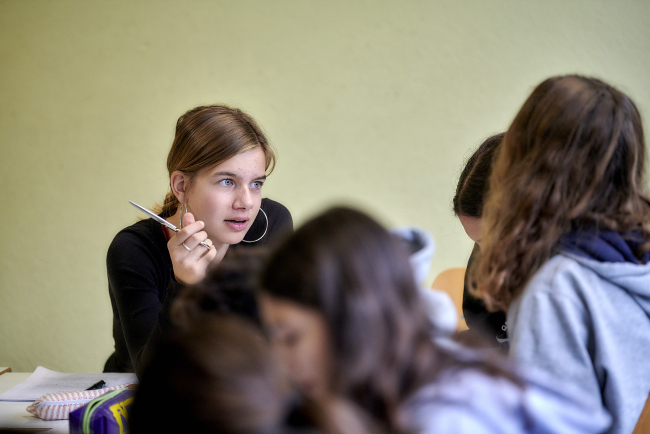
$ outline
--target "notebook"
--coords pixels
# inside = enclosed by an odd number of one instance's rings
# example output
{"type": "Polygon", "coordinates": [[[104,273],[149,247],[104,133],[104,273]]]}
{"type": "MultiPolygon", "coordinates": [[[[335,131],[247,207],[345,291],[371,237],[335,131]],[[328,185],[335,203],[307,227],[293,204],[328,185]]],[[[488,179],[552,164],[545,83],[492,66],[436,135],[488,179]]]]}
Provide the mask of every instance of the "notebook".
{"type": "Polygon", "coordinates": [[[48,393],[71,392],[84,390],[102,379],[106,382],[105,387],[115,386],[127,383],[138,383],[137,376],[133,373],[94,373],[88,374],[66,373],[61,373],[39,366],[29,378],[0,395],[0,401],[8,401],[31,402],[48,393]]]}

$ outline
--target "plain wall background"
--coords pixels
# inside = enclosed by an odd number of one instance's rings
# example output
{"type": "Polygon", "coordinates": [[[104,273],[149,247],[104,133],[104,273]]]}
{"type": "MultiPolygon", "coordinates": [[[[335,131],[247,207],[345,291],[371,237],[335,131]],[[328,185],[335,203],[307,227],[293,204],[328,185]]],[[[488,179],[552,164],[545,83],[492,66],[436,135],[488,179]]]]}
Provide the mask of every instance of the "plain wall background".
{"type": "Polygon", "coordinates": [[[344,202],[370,211],[388,226],[418,225],[433,233],[438,244],[430,278],[447,267],[465,265],[472,245],[450,210],[457,177],[465,159],[484,137],[505,129],[533,87],[548,76],[574,72],[598,76],[626,91],[638,105],[649,129],[650,1],[551,0],[395,1],[118,1],[0,0],[0,185],[3,229],[0,238],[0,365],[31,372],[37,365],[68,372],[99,372],[113,345],[105,263],[106,250],[114,234],[140,217],[128,200],[152,207],[167,191],[166,159],[177,117],[196,105],[221,102],[244,108],[260,123],[279,153],[279,163],[263,194],[287,204],[298,224],[330,204],[344,202]]]}

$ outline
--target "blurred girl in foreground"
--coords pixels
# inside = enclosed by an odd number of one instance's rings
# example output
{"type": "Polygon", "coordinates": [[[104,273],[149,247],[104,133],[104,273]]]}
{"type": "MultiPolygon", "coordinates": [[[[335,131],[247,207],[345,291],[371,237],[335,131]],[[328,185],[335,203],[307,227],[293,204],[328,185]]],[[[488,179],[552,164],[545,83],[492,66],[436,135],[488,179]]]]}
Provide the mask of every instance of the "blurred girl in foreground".
{"type": "Polygon", "coordinates": [[[308,222],[274,252],[263,273],[260,300],[261,315],[286,371],[307,395],[319,401],[338,396],[351,401],[368,413],[382,430],[393,433],[599,433],[608,425],[607,415],[582,406],[566,395],[505,369],[501,362],[489,362],[470,350],[448,344],[435,344],[430,337],[430,324],[421,306],[421,301],[403,245],[375,221],[362,213],[348,209],[333,209],[308,222]]]}
{"type": "Polygon", "coordinates": [[[233,315],[220,314],[207,317],[189,324],[183,329],[168,333],[154,347],[155,358],[145,367],[129,418],[130,432],[135,433],[179,434],[184,433],[218,433],[243,434],[265,432],[273,433],[280,432],[293,397],[291,389],[275,363],[259,330],[249,322],[233,315]]]}
{"type": "Polygon", "coordinates": [[[129,419],[132,433],[182,434],[187,433],[218,434],[362,434],[370,432],[362,413],[342,400],[314,401],[305,398],[290,384],[275,358],[259,324],[255,302],[256,275],[263,257],[251,250],[232,255],[208,270],[207,276],[199,284],[187,288],[174,303],[171,316],[176,328],[159,338],[153,346],[153,356],[144,369],[129,419]]]}
{"type": "Polygon", "coordinates": [[[612,433],[631,433],[650,390],[650,207],[644,189],[645,144],[640,115],[633,102],[624,94],[600,80],[578,76],[560,76],[545,80],[535,89],[516,116],[505,137],[493,169],[488,200],[484,212],[485,229],[477,278],[479,290],[489,308],[507,310],[511,354],[526,366],[537,367],[551,374],[558,383],[575,385],[597,406],[606,408],[613,416],[612,433]]]}

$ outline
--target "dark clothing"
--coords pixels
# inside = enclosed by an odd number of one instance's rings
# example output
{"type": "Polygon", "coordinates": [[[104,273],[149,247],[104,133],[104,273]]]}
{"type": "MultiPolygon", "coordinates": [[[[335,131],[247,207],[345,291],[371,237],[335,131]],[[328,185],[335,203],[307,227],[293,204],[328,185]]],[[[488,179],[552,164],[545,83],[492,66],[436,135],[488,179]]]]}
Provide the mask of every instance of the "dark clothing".
{"type": "Polygon", "coordinates": [[[559,250],[582,257],[595,260],[601,262],[629,262],[635,264],[644,264],[650,262],[650,252],[643,252],[638,258],[637,253],[638,249],[646,242],[640,233],[634,232],[624,235],[614,231],[600,231],[592,230],[590,231],[573,231],[562,237],[558,246],[559,250]]]}
{"type": "Polygon", "coordinates": [[[481,252],[477,243],[474,248],[470,256],[467,267],[468,272],[466,272],[463,296],[463,316],[470,331],[480,333],[489,337],[490,340],[488,344],[492,343],[495,348],[507,342],[507,335],[506,316],[505,312],[488,312],[483,301],[472,295],[469,291],[471,284],[469,271],[474,263],[479,260],[481,252]]]}
{"type": "MultiPolygon", "coordinates": [[[[167,241],[161,224],[151,219],[138,222],[120,231],[116,236],[108,249],[107,264],[109,292],[113,313],[113,335],[115,342],[115,353],[107,360],[104,372],[141,372],[143,355],[149,351],[153,340],[171,327],[169,312],[173,302],[184,287],[174,279],[172,262],[167,246],[167,241]]],[[[252,243],[242,243],[229,247],[226,257],[231,250],[255,246],[267,245],[277,241],[293,229],[292,217],[286,207],[269,199],[263,199],[261,206],[268,217],[268,227],[266,235],[259,241],[252,243]]],[[[266,227],[266,219],[261,211],[246,235],[245,240],[256,240],[263,234],[266,227]]]]}

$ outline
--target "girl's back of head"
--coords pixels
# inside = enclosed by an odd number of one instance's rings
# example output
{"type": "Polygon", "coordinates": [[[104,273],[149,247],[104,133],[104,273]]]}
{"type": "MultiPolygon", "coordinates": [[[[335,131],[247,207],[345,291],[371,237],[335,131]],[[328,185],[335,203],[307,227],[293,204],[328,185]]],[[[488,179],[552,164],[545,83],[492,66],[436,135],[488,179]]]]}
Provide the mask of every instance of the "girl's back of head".
{"type": "Polygon", "coordinates": [[[492,163],[498,147],[506,133],[500,133],[486,138],[467,161],[459,177],[456,192],[452,202],[453,204],[453,212],[457,217],[464,216],[476,218],[480,218],[482,214],[484,203],[489,187],[489,180],[492,170],[492,163]]]}
{"type": "Polygon", "coordinates": [[[512,299],[519,294],[527,280],[551,255],[560,238],[571,230],[588,228],[614,230],[621,233],[639,231],[646,240],[650,240],[650,208],[643,190],[645,147],[640,115],[633,102],[625,94],[597,79],[571,75],[548,78],[538,86],[523,105],[506,134],[493,170],[488,201],[485,209],[486,229],[485,246],[477,280],[481,283],[480,291],[488,304],[494,308],[507,309],[512,299]]]}
{"type": "Polygon", "coordinates": [[[209,267],[205,278],[197,284],[184,289],[180,296],[176,299],[172,307],[171,317],[175,325],[182,327],[202,318],[228,313],[240,316],[259,326],[260,322],[256,298],[259,271],[266,258],[267,252],[264,248],[251,248],[246,250],[234,250],[217,265],[209,267]]]}
{"type": "Polygon", "coordinates": [[[259,330],[249,322],[234,316],[222,315],[197,320],[187,327],[164,338],[157,346],[155,357],[146,368],[137,391],[129,421],[132,433],[154,432],[159,433],[272,433],[280,431],[292,392],[273,359],[267,344],[259,330]]]}

